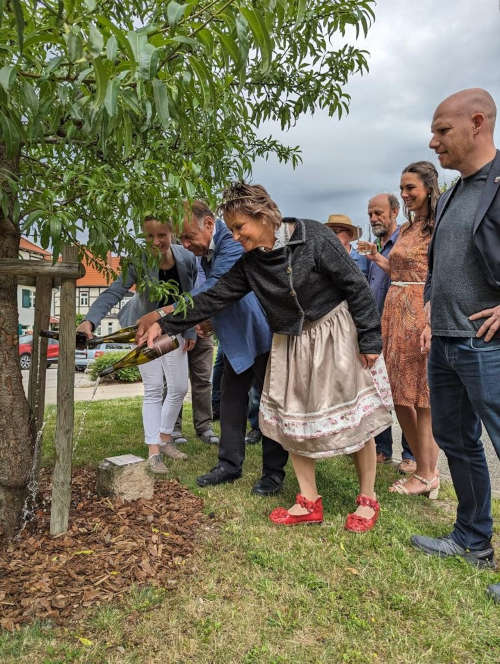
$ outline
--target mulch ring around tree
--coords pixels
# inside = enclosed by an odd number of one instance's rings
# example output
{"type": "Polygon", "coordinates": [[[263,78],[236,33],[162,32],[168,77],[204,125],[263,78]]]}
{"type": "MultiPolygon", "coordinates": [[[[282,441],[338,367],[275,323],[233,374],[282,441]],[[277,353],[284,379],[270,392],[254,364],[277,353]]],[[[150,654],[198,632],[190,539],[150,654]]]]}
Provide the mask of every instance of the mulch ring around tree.
{"type": "Polygon", "coordinates": [[[28,523],[17,540],[0,544],[0,626],[11,631],[36,619],[49,620],[57,624],[65,624],[82,609],[123,596],[133,585],[168,587],[174,585],[179,576],[189,572],[189,558],[195,549],[199,532],[208,528],[208,518],[202,513],[203,501],[174,480],[156,481],[154,498],[126,503],[114,499],[98,497],[95,491],[96,479],[94,470],[78,469],[73,473],[72,498],[68,532],[58,537],[50,537],[50,477],[48,471],[42,471],[40,483],[40,502],[34,518],[28,523]]]}

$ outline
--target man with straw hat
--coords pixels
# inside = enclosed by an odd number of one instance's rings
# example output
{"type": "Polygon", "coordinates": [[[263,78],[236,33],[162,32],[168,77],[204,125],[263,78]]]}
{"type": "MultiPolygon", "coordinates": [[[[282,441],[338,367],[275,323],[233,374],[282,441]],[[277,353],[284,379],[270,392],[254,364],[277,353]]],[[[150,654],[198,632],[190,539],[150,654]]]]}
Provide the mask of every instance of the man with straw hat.
{"type": "Polygon", "coordinates": [[[362,236],[362,228],[354,225],[352,221],[347,215],[341,214],[331,214],[328,219],[325,225],[331,229],[335,233],[347,252],[357,265],[363,274],[368,277],[369,264],[368,259],[357,252],[351,245],[352,241],[356,241],[362,236]]]}

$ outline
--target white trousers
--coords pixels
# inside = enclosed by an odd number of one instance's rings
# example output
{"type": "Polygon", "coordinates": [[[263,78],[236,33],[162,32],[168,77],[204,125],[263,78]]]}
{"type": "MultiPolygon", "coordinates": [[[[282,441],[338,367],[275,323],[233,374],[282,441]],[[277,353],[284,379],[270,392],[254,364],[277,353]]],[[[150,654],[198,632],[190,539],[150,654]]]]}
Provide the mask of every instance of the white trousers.
{"type": "Polygon", "coordinates": [[[183,351],[184,340],[180,335],[176,337],[180,344],[178,348],[150,362],[138,367],[142,377],[144,389],[143,410],[143,423],[146,445],[157,445],[161,443],[160,433],[171,434],[188,388],[188,354],[183,351]],[[168,385],[168,395],[163,400],[164,376],[168,385]]]}

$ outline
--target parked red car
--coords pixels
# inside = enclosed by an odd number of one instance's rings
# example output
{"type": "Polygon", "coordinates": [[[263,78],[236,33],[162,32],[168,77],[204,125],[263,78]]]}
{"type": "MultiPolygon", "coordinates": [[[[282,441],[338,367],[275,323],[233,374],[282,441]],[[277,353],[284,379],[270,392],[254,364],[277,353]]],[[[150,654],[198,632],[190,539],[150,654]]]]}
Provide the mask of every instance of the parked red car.
{"type": "MultiPolygon", "coordinates": [[[[31,365],[32,346],[33,340],[32,335],[25,335],[20,337],[19,338],[19,358],[21,369],[29,369],[31,365]]],[[[49,367],[53,364],[58,362],[59,348],[59,341],[52,339],[48,339],[47,360],[47,367],[49,367]]]]}

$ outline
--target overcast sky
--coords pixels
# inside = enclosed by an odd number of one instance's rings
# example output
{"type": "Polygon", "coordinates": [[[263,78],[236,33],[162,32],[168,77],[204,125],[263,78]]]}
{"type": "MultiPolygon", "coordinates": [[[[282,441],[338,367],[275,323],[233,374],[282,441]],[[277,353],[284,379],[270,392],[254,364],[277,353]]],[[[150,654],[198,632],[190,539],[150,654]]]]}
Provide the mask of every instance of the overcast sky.
{"type": "MultiPolygon", "coordinates": [[[[349,115],[339,121],[322,112],[304,118],[289,132],[283,133],[276,127],[267,125],[262,132],[266,135],[270,130],[285,143],[302,147],[303,164],[296,169],[270,161],[256,163],[252,181],[264,184],[285,215],[302,216],[324,221],[333,213],[347,214],[359,225],[368,228],[366,209],[369,197],[384,190],[399,194],[399,178],[402,168],[414,160],[431,160],[440,171],[441,179],[449,182],[458,173],[440,170],[433,151],[428,148],[433,110],[443,98],[461,89],[472,87],[486,87],[500,108],[500,0],[380,0],[375,8],[376,20],[366,40],[359,40],[357,45],[370,51],[368,74],[353,78],[347,88],[352,97],[349,115]]],[[[500,146],[500,133],[497,127],[496,142],[500,146]]]]}

